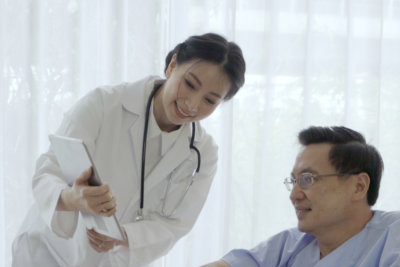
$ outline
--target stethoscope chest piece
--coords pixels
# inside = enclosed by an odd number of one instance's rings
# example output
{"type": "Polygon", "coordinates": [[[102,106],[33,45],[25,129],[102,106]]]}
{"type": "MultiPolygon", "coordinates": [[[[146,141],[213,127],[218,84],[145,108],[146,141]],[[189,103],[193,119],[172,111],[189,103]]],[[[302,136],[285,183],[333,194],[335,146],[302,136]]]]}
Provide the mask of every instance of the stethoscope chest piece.
{"type": "Polygon", "coordinates": [[[141,221],[144,219],[142,209],[139,209],[136,215],[135,220],[136,222],[141,221]]]}

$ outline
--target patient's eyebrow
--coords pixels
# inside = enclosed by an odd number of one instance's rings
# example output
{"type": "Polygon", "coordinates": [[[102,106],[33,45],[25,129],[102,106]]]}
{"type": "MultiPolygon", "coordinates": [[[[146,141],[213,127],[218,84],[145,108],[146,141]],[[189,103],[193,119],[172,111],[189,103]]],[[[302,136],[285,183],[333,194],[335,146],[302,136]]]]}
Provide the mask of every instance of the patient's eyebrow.
{"type": "MultiPolygon", "coordinates": [[[[318,172],[311,168],[306,168],[302,169],[299,173],[299,174],[306,173],[318,174],[318,172]]],[[[295,177],[293,170],[291,173],[291,177],[295,177]]]]}

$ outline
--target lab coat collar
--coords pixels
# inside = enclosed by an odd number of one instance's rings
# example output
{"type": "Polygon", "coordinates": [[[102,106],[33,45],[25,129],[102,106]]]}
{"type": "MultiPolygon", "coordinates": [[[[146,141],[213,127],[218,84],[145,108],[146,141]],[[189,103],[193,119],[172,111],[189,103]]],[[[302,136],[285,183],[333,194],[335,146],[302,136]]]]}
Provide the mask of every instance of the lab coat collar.
{"type": "Polygon", "coordinates": [[[147,103],[147,100],[151,92],[154,87],[155,82],[163,81],[159,76],[150,76],[146,78],[138,81],[132,84],[125,85],[128,87],[121,99],[122,104],[125,109],[130,112],[138,115],[145,114],[145,107],[147,103]],[[143,89],[140,88],[145,88],[143,89]]]}
{"type": "Polygon", "coordinates": [[[178,137],[175,142],[170,148],[162,157],[158,164],[154,168],[145,179],[145,193],[149,192],[155,186],[163,179],[171,173],[186,159],[190,156],[190,152],[189,143],[186,138],[182,138],[178,137]]]}

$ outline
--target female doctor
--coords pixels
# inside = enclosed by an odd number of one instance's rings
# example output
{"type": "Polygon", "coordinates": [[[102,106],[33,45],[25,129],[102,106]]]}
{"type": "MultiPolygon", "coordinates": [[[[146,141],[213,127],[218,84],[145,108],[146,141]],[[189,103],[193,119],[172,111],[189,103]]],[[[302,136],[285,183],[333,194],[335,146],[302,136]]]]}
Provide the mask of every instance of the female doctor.
{"type": "Polygon", "coordinates": [[[217,34],[210,33],[198,36],[193,36],[176,46],[166,57],[165,80],[155,76],[147,77],[136,82],[95,89],[83,98],[66,114],[56,134],[84,140],[104,185],[99,186],[88,186],[88,180],[91,175],[91,168],[80,175],[70,187],[64,179],[52,149],[38,158],[36,172],[33,178],[33,190],[35,201],[13,244],[13,266],[144,266],[167,253],[177,241],[191,230],[204,204],[217,168],[217,147],[211,136],[207,134],[198,121],[210,115],[222,101],[231,99],[244,83],[245,62],[240,48],[217,34]],[[80,211],[105,216],[116,215],[126,236],[125,242],[86,228],[82,223],[80,211]]]}

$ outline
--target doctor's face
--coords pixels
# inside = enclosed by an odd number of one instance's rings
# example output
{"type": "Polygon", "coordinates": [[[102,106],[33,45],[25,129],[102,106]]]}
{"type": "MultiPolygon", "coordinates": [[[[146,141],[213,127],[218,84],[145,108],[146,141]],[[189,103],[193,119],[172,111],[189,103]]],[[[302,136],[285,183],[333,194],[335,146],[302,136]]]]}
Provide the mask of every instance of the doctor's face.
{"type": "Polygon", "coordinates": [[[196,60],[177,65],[175,55],[166,70],[167,80],[161,88],[158,96],[160,101],[158,106],[159,112],[155,111],[156,118],[160,128],[164,130],[169,128],[173,128],[184,123],[201,120],[210,115],[223,100],[229,90],[231,85],[229,79],[220,66],[206,61],[196,60]]]}
{"type": "MultiPolygon", "coordinates": [[[[306,232],[316,236],[337,231],[346,231],[351,223],[351,211],[349,207],[351,206],[351,192],[352,188],[349,184],[351,180],[336,176],[328,176],[326,177],[315,178],[314,184],[310,188],[302,189],[296,182],[290,195],[291,201],[295,209],[298,220],[298,227],[300,231],[306,232]]],[[[338,173],[329,161],[329,152],[332,146],[332,144],[322,143],[320,144],[312,144],[304,147],[297,157],[292,173],[293,178],[299,177],[301,173],[324,174],[334,174],[338,173]]]]}

